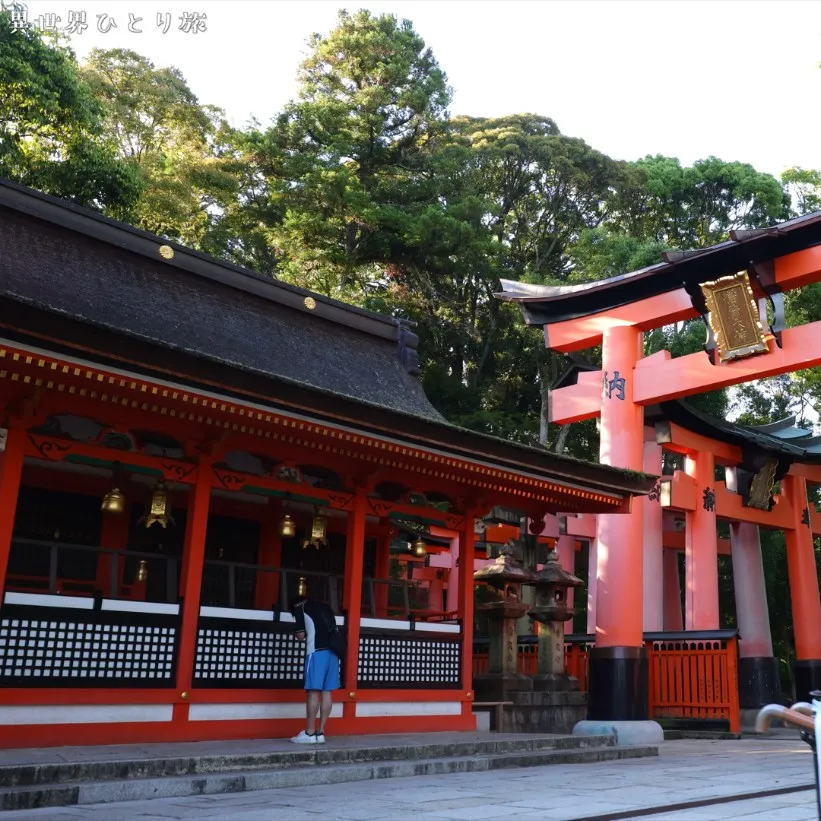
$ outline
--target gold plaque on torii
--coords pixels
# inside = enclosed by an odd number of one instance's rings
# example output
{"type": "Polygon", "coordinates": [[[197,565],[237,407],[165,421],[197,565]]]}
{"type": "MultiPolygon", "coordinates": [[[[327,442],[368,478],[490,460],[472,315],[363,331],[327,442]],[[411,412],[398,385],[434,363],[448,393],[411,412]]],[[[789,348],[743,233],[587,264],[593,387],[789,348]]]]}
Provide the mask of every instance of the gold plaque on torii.
{"type": "Polygon", "coordinates": [[[769,349],[761,323],[748,275],[745,270],[734,275],[721,278],[712,282],[702,284],[701,288],[709,313],[708,319],[720,357],[720,361],[724,362],[762,353],[767,353],[769,349]]]}

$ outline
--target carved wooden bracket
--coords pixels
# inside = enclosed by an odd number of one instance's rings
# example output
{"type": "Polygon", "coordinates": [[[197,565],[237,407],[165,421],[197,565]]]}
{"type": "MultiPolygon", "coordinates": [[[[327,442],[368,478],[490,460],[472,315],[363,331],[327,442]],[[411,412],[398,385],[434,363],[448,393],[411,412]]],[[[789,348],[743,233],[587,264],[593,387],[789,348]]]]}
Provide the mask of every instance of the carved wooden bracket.
{"type": "Polygon", "coordinates": [[[784,296],[776,282],[774,260],[751,264],[747,271],[751,280],[765,296],[773,308],[773,321],[769,325],[769,331],[773,336],[778,347],[782,348],[782,334],[786,327],[784,296]]]}

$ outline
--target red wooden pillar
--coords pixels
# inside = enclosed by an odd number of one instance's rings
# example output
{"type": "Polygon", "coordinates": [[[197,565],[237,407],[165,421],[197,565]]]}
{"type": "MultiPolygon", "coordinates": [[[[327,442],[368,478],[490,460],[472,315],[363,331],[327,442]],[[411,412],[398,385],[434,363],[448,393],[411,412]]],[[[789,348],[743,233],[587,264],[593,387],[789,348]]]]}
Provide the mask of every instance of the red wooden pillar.
{"type": "Polygon", "coordinates": [[[463,689],[466,694],[470,693],[470,697],[463,702],[462,713],[465,718],[472,715],[472,675],[474,612],[474,584],[475,512],[469,509],[465,514],[462,528],[459,535],[458,597],[458,615],[462,628],[461,664],[463,689]]]}
{"type": "Polygon", "coordinates": [[[6,443],[6,449],[0,456],[0,605],[4,599],[5,584],[12,539],[17,503],[21,481],[26,439],[26,429],[19,423],[9,425],[6,443]]]}
{"type": "MultiPolygon", "coordinates": [[[[592,725],[602,721],[630,721],[647,719],[648,662],[643,640],[643,518],[640,506],[635,504],[630,514],[602,514],[597,517],[597,575],[595,588],[596,628],[595,646],[589,654],[589,700],[588,717],[592,725]]],[[[644,439],[643,408],[633,401],[634,375],[641,353],[643,335],[636,328],[629,326],[617,326],[604,329],[602,349],[603,379],[601,413],[600,457],[601,464],[642,472],[644,439]]]]}
{"type": "Polygon", "coordinates": [[[119,588],[122,583],[125,560],[123,556],[118,556],[118,565],[117,590],[111,591],[111,558],[105,555],[104,550],[112,550],[123,551],[127,549],[131,511],[131,504],[126,504],[125,510],[121,513],[102,512],[100,544],[103,551],[98,558],[96,581],[97,587],[106,598],[110,597],[119,598],[119,588]]]}
{"type": "MultiPolygon", "coordinates": [[[[388,580],[390,576],[390,553],[391,537],[389,532],[378,538],[376,548],[375,577],[379,580],[388,580]]],[[[389,585],[385,584],[376,584],[374,593],[376,601],[376,616],[382,618],[387,617],[389,585]]],[[[390,527],[386,524],[388,531],[390,527]]]]}
{"type": "MultiPolygon", "coordinates": [[[[182,586],[183,591],[180,633],[178,647],[177,687],[181,698],[191,690],[196,649],[202,579],[211,490],[211,473],[209,464],[200,464],[196,481],[190,493],[185,537],[182,586]]],[[[188,704],[175,704],[174,720],[187,720],[188,704]]]]}
{"type": "Polygon", "coordinates": [[[363,570],[366,516],[366,496],[362,489],[356,491],[353,507],[349,512],[347,522],[344,591],[344,599],[347,603],[346,620],[347,653],[344,671],[344,687],[348,696],[344,704],[343,714],[346,719],[354,719],[356,711],[356,705],[350,694],[355,694],[357,689],[363,570]]]}
{"type": "Polygon", "coordinates": [[[664,611],[663,630],[670,632],[680,632],[684,629],[683,624],[681,600],[681,588],[678,555],[679,551],[671,549],[665,549],[663,559],[663,570],[664,578],[663,583],[664,611]]]}
{"type": "MultiPolygon", "coordinates": [[[[279,568],[281,564],[282,538],[279,532],[279,525],[280,505],[272,500],[269,504],[261,529],[257,563],[262,566],[279,568]]],[[[279,584],[279,574],[266,571],[258,571],[255,595],[255,609],[269,609],[278,598],[279,584]]]]}
{"type": "MultiPolygon", "coordinates": [[[[645,632],[657,632],[663,629],[664,600],[663,595],[663,565],[664,559],[663,536],[663,511],[659,499],[644,497],[634,502],[643,515],[643,574],[643,627],[645,632]]],[[[650,432],[645,431],[645,435],[652,438],[644,443],[644,472],[654,475],[662,475],[663,455],[662,447],[655,442],[655,430],[650,432]]]]}
{"type": "Polygon", "coordinates": [[[789,474],[781,483],[793,510],[793,528],[785,532],[786,545],[796,656],[794,675],[797,701],[810,701],[809,692],[821,688],[821,603],[819,599],[819,587],[807,494],[806,479],[789,474]]]}
{"type": "Polygon", "coordinates": [[[717,630],[720,625],[718,594],[718,543],[716,525],[715,496],[715,459],[713,453],[703,452],[686,456],[684,471],[696,481],[696,510],[686,512],[685,557],[685,630],[717,630]]]}

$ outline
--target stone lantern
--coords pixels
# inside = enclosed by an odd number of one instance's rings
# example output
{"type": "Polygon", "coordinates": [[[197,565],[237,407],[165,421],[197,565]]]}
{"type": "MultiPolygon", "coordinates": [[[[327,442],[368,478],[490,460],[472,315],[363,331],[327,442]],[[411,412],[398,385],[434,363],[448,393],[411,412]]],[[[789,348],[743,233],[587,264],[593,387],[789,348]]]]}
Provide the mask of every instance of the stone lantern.
{"type": "Polygon", "coordinates": [[[534,680],[534,690],[578,690],[578,680],[566,673],[564,658],[564,623],[572,618],[579,611],[567,605],[567,589],[584,585],[583,581],[563,569],[559,563],[556,550],[549,554],[542,570],[538,571],[532,584],[536,590],[535,603],[527,613],[538,625],[538,673],[534,680]]]}
{"type": "Polygon", "coordinates": [[[529,610],[529,604],[522,602],[522,585],[534,583],[535,573],[525,569],[515,557],[512,543],[509,542],[500,549],[500,554],[494,563],[474,572],[474,581],[485,583],[499,591],[501,599],[483,604],[477,608],[487,615],[489,622],[489,672],[474,678],[473,687],[478,701],[508,701],[512,692],[533,690],[532,677],[518,673],[518,649],[517,622],[529,610]]]}

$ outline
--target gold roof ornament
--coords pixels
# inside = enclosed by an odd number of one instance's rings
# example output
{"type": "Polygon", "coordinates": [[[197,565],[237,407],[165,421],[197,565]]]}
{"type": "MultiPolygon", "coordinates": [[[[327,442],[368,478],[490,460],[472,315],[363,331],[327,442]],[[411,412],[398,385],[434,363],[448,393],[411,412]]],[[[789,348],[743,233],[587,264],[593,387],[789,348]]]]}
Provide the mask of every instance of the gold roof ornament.
{"type": "Polygon", "coordinates": [[[160,256],[167,260],[173,259],[175,254],[173,249],[167,245],[163,245],[158,248],[160,256]]]}
{"type": "Polygon", "coordinates": [[[700,286],[709,312],[708,321],[715,340],[721,363],[763,353],[768,353],[769,349],[748,275],[745,270],[736,274],[705,283],[700,286]]]}

